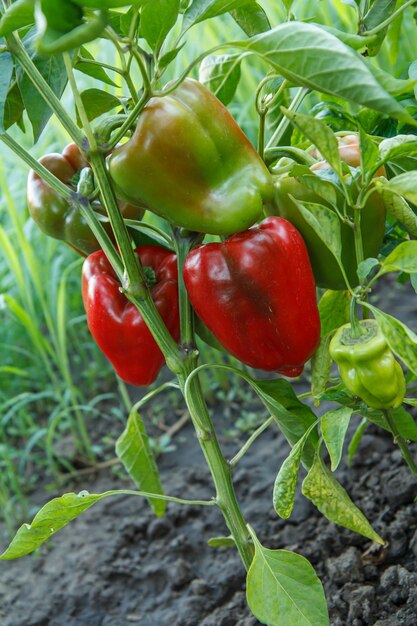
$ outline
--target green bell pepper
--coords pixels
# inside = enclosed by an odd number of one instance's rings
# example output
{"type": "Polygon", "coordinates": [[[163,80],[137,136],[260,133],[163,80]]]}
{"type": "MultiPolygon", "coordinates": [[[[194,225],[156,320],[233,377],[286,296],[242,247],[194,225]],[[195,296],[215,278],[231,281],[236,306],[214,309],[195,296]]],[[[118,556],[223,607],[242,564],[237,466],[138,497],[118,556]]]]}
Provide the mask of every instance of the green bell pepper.
{"type": "Polygon", "coordinates": [[[396,360],[378,326],[376,320],[363,320],[359,322],[362,333],[358,338],[353,336],[351,324],[347,324],[339,328],[332,339],[330,345],[330,354],[337,364],[339,368],[341,378],[346,387],[355,395],[362,399],[368,406],[377,409],[389,409],[399,407],[403,401],[406,389],[405,380],[402,368],[396,360]]]}

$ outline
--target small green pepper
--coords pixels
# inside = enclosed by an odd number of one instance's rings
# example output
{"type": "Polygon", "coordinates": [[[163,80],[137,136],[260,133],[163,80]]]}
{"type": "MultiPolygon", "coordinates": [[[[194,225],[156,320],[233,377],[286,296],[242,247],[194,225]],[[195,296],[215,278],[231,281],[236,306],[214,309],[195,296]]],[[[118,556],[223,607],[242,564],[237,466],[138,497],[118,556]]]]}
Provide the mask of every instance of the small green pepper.
{"type": "Polygon", "coordinates": [[[330,354],[337,364],[339,368],[341,378],[346,387],[355,395],[362,399],[369,407],[377,409],[390,409],[399,407],[403,401],[406,389],[404,375],[401,367],[396,360],[378,326],[376,320],[364,320],[359,322],[362,333],[359,337],[354,337],[350,323],[339,328],[332,339],[330,346],[330,354]]]}

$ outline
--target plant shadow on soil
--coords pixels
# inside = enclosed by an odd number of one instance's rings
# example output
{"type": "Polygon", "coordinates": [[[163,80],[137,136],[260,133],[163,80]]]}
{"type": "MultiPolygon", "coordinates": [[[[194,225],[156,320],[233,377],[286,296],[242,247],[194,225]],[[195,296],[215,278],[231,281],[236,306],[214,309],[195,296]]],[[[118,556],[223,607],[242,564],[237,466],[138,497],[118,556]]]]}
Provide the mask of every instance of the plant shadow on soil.
{"type": "MultiPolygon", "coordinates": [[[[246,606],[244,570],[234,549],[208,547],[207,540],[226,532],[220,513],[215,509],[169,504],[166,517],[156,520],[145,501],[134,497],[122,496],[100,502],[65,528],[35,556],[0,564],[0,626],[222,626],[254,626],[258,623],[246,606]]],[[[280,520],[272,508],[272,487],[277,472],[289,449],[282,435],[273,427],[264,432],[235,470],[234,481],[246,519],[252,524],[265,547],[293,549],[310,560],[324,584],[332,626],[417,626],[417,504],[413,502],[416,486],[389,434],[372,426],[367,430],[351,467],[347,468],[345,455],[337,477],[380,534],[389,543],[387,548],[372,550],[370,541],[327,521],[310,502],[298,493],[293,514],[289,520],[280,520]]],[[[159,463],[166,493],[192,499],[208,499],[213,495],[211,480],[192,428],[188,425],[176,438],[176,451],[163,455],[159,463]]],[[[415,298],[396,299],[397,289],[384,292],[384,308],[415,328],[415,298]]],[[[92,493],[131,486],[126,480],[121,480],[107,471],[71,487],[76,491],[86,488],[92,493]]],[[[239,442],[220,436],[220,442],[228,459],[236,452],[239,442]]],[[[220,434],[224,423],[220,410],[214,409],[212,416],[220,434]]],[[[415,443],[411,450],[417,454],[415,443]]]]}

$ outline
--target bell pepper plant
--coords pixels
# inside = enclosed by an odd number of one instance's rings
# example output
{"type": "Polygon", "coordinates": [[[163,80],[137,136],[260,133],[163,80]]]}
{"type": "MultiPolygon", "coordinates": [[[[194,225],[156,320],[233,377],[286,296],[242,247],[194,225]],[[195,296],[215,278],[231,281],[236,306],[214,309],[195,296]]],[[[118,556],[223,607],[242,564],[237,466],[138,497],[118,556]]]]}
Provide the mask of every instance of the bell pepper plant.
{"type": "Polygon", "coordinates": [[[301,462],[306,472],[301,492],[330,520],[383,545],[384,527],[375,530],[333,475],[357,415],[362,420],[354,437],[356,447],[367,424],[374,423],[390,432],[414,478],[417,470],[408,442],[417,439],[417,426],[407,408],[416,404],[410,396],[417,378],[417,335],[374,303],[373,292],[388,272],[417,287],[417,190],[415,111],[403,95],[413,98],[414,80],[399,80],[369,62],[369,55],[378,55],[388,27],[411,3],[379,3],[378,17],[369,2],[355,3],[357,33],[298,19],[291,2],[284,2],[288,14],[275,26],[257,2],[156,1],[144,2],[63,0],[60,12],[53,1],[2,2],[0,25],[0,140],[29,166],[28,203],[31,216],[46,235],[61,239],[86,256],[82,277],[82,293],[90,332],[122,381],[143,387],[155,382],[164,363],[184,401],[213,480],[213,495],[208,501],[166,496],[139,408],[168,385],[158,383],[132,409],[115,451],[138,489],[101,493],[68,493],[47,503],[30,524],[21,527],[0,559],[11,560],[32,553],[61,528],[98,501],[122,492],[146,498],[156,515],[165,515],[168,502],[217,507],[225,522],[215,545],[235,545],[247,574],[247,603],[259,622],[273,626],[328,626],[329,618],[323,586],[310,563],[297,552],[263,547],[257,536],[259,519],[245,519],[234,488],[234,468],[267,427],[279,427],[289,442],[289,455],[271,482],[271,507],[284,519],[291,516],[301,462]],[[200,381],[201,371],[221,369],[244,380],[263,402],[268,416],[231,461],[225,460],[200,381]],[[241,37],[214,47],[190,58],[186,35],[198,24],[226,13],[243,29],[241,37]],[[17,133],[27,126],[25,111],[36,144],[52,113],[73,142],[62,151],[35,159],[17,133]],[[248,78],[251,88],[246,113],[257,110],[256,124],[234,106],[236,89],[248,78]],[[120,57],[115,65],[95,58],[104,41],[120,57]],[[201,340],[217,347],[221,356],[201,363],[201,340]],[[77,69],[97,80],[97,89],[81,91],[77,69]],[[75,104],[76,116],[61,101],[66,84],[75,104]],[[290,379],[302,376],[308,391],[298,396],[290,379]],[[20,112],[11,115],[11,101],[16,102],[16,84],[22,95],[20,112]],[[222,352],[235,357],[235,367],[221,360],[222,352]],[[318,102],[326,105],[326,118],[317,114],[318,102]],[[138,247],[133,232],[148,237],[138,247]],[[333,403],[323,414],[322,401],[333,403]],[[194,78],[202,63],[201,82],[194,78]],[[326,449],[333,463],[327,468],[326,449]]]}

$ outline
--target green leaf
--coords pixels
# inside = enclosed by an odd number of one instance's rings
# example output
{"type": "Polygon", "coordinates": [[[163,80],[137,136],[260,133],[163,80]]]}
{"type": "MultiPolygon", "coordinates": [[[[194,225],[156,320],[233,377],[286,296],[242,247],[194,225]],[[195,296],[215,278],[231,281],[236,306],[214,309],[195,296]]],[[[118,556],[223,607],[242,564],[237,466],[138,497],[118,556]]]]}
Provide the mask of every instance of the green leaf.
{"type": "Polygon", "coordinates": [[[258,53],[268,63],[292,83],[345,99],[350,101],[395,117],[403,118],[414,124],[411,117],[399,103],[381,86],[360,56],[331,33],[316,25],[294,21],[290,21],[280,25],[270,31],[238,44],[258,53]]]}
{"type": "Polygon", "coordinates": [[[353,413],[353,409],[346,407],[342,407],[337,409],[330,411],[323,415],[321,423],[321,427],[323,438],[331,459],[331,467],[332,471],[335,471],[339,465],[342,455],[344,441],[351,417],[353,413]]]}
{"type": "Polygon", "coordinates": [[[174,49],[169,51],[160,57],[158,62],[158,66],[161,70],[162,69],[166,67],[176,58],[178,54],[182,49],[186,42],[183,42],[180,46],[174,49]]]}
{"type": "Polygon", "coordinates": [[[336,480],[328,469],[318,453],[310,470],[303,482],[302,491],[305,496],[313,502],[313,503],[324,516],[332,522],[340,525],[379,543],[383,544],[384,542],[380,536],[375,532],[366,518],[360,510],[352,501],[342,486],[336,480]]]}
{"type": "Polygon", "coordinates": [[[320,402],[319,397],[324,391],[329,379],[332,363],[332,359],[329,352],[329,346],[333,331],[349,321],[350,294],[346,291],[335,291],[327,290],[321,298],[318,305],[321,323],[321,339],[318,347],[312,358],[312,393],[317,406],[320,402]]]}
{"type": "Polygon", "coordinates": [[[327,290],[320,299],[318,306],[320,315],[321,327],[321,337],[325,336],[349,321],[350,295],[348,291],[337,291],[327,290]]]}
{"type": "Polygon", "coordinates": [[[289,110],[284,107],[280,107],[283,113],[301,133],[315,145],[322,156],[338,174],[343,175],[339,150],[339,145],[336,137],[332,130],[322,121],[312,116],[289,110]]]}
{"type": "Polygon", "coordinates": [[[417,171],[410,171],[398,175],[383,184],[383,189],[396,193],[402,196],[407,200],[417,205],[417,171]]]}
{"type": "Polygon", "coordinates": [[[309,561],[300,555],[286,550],[273,550],[264,548],[259,542],[254,532],[250,529],[255,547],[255,555],[247,575],[247,602],[255,617],[262,623],[271,626],[329,626],[329,620],[325,596],[322,585],[309,561]]]}
{"type": "MultiPolygon", "coordinates": [[[[18,86],[33,130],[34,142],[36,143],[49,120],[52,114],[52,110],[48,106],[40,95],[30,79],[20,68],[17,73],[18,86]]],[[[60,99],[67,83],[67,76],[63,59],[61,55],[46,57],[33,52],[32,46],[33,38],[29,37],[24,40],[26,45],[29,49],[29,53],[35,66],[51,88],[57,97],[60,99]]]]}
{"type": "Polygon", "coordinates": [[[341,251],[342,247],[341,238],[341,229],[339,217],[335,212],[321,204],[306,202],[302,202],[291,196],[293,202],[296,204],[304,218],[332,253],[336,259],[341,260],[341,251]]]}
{"type": "Polygon", "coordinates": [[[180,4],[180,0],[148,0],[142,8],[141,14],[140,29],[141,36],[146,39],[152,49],[158,53],[167,35],[175,24],[179,13],[180,4]]]}
{"type": "Polygon", "coordinates": [[[332,333],[331,333],[321,338],[319,345],[312,357],[312,377],[311,390],[314,400],[315,406],[320,406],[320,396],[325,390],[330,377],[333,360],[330,354],[329,349],[332,333]]]}
{"type": "Polygon", "coordinates": [[[401,196],[386,189],[383,186],[379,188],[388,213],[404,225],[408,232],[413,236],[417,236],[417,216],[405,200],[401,196]]]}
{"type": "Polygon", "coordinates": [[[381,157],[385,160],[392,160],[398,157],[403,157],[417,154],[417,135],[399,135],[385,139],[379,144],[379,150],[381,157]]]}
{"type": "Polygon", "coordinates": [[[0,20],[0,37],[6,37],[16,30],[34,23],[34,0],[16,0],[6,11],[0,20]]]}
{"type": "Polygon", "coordinates": [[[79,53],[81,58],[76,61],[74,68],[75,69],[104,83],[112,86],[117,87],[118,85],[111,79],[103,68],[99,65],[92,64],[87,61],[90,60],[94,60],[93,55],[84,47],[82,47],[79,53]],[[82,60],[86,58],[86,61],[82,60]]]}
{"type": "Polygon", "coordinates": [[[379,327],[393,353],[402,360],[409,369],[417,376],[417,336],[413,331],[400,321],[384,312],[371,305],[367,304],[367,307],[370,308],[376,319],[379,327]]]}
{"type": "Polygon", "coordinates": [[[390,94],[395,97],[401,96],[405,94],[413,94],[415,87],[415,79],[401,79],[394,77],[391,73],[386,72],[376,65],[371,62],[367,63],[370,70],[377,80],[380,85],[390,94]]]}
{"type": "Polygon", "coordinates": [[[417,240],[405,241],[398,245],[386,258],[383,262],[381,268],[381,273],[387,273],[393,271],[399,271],[409,273],[417,273],[417,240]]]}
{"type": "Polygon", "coordinates": [[[275,480],[273,491],[273,505],[275,510],[280,517],[285,519],[290,517],[294,506],[294,501],[296,489],[298,474],[301,462],[303,449],[309,436],[315,424],[313,424],[293,447],[289,455],[284,461],[275,480]]]}
{"type": "MultiPolygon", "coordinates": [[[[143,423],[139,414],[134,406],[128,419],[126,428],[116,443],[116,453],[121,462],[139,490],[163,495],[163,491],[157,466],[150,446],[148,437],[143,423]]],[[[163,516],[166,510],[166,502],[162,500],[148,499],[149,503],[157,516],[163,516]]]]}
{"type": "Polygon", "coordinates": [[[4,129],[6,130],[15,123],[19,123],[23,120],[24,105],[18,84],[15,82],[9,92],[6,99],[4,113],[4,129]]]}
{"type": "Polygon", "coordinates": [[[32,552],[38,548],[57,532],[94,504],[111,493],[111,492],[100,494],[89,494],[86,492],[80,492],[79,494],[69,493],[54,499],[47,503],[37,514],[30,525],[25,523],[20,527],[11,543],[4,553],[0,556],[0,560],[10,560],[22,557],[32,552]]]}
{"type": "Polygon", "coordinates": [[[368,258],[363,261],[359,263],[357,270],[357,274],[361,284],[365,282],[366,278],[368,277],[372,270],[380,264],[378,259],[372,258],[368,258]]]}
{"type": "MultiPolygon", "coordinates": [[[[409,77],[413,80],[417,79],[417,61],[415,61],[409,65],[408,73],[409,77]]],[[[417,84],[414,89],[414,94],[417,99],[417,84]]]]}
{"type": "Polygon", "coordinates": [[[127,37],[129,37],[132,24],[135,17],[139,11],[139,6],[146,4],[146,0],[140,0],[140,2],[135,2],[135,4],[130,7],[128,11],[120,13],[120,29],[121,33],[127,37]]]}
{"type": "Polygon", "coordinates": [[[251,4],[250,0],[242,2],[242,0],[193,0],[185,12],[183,20],[182,31],[188,30],[192,26],[200,22],[231,11],[235,9],[238,9],[247,4],[251,4]]]}
{"type": "MultiPolygon", "coordinates": [[[[115,96],[104,91],[94,88],[85,90],[80,94],[87,114],[88,120],[91,121],[121,105],[120,100],[115,96]]],[[[81,123],[77,113],[77,120],[80,127],[81,123]]]]}
{"type": "Polygon", "coordinates": [[[287,11],[288,13],[292,7],[294,0],[282,0],[282,2],[287,11]]]}
{"type": "Polygon", "coordinates": [[[5,130],[4,121],[5,115],[5,111],[7,96],[9,92],[9,87],[13,72],[13,58],[9,52],[0,53],[0,133],[5,130]]]}
{"type": "Polygon", "coordinates": [[[374,0],[372,3],[370,8],[364,17],[364,24],[365,30],[370,30],[376,27],[390,17],[395,10],[397,2],[397,0],[374,0]]]}
{"type": "Polygon", "coordinates": [[[230,11],[231,15],[236,22],[249,37],[251,37],[260,33],[270,30],[271,26],[267,15],[262,7],[254,0],[242,4],[244,5],[230,11]]]}
{"type": "Polygon", "coordinates": [[[73,50],[101,36],[107,25],[107,12],[102,8],[98,11],[84,13],[83,8],[72,1],[61,2],[59,11],[57,11],[56,0],[35,0],[36,38],[36,48],[41,55],[56,55],[63,52],[73,50]]]}
{"type": "Polygon", "coordinates": [[[379,155],[378,147],[368,136],[366,132],[360,126],[359,130],[360,148],[360,160],[362,172],[364,173],[365,178],[367,173],[377,163],[379,155]]]}
{"type": "MultiPolygon", "coordinates": [[[[317,418],[312,410],[298,399],[290,383],[284,379],[262,380],[255,381],[249,377],[245,377],[272,416],[274,417],[280,429],[293,447],[298,441],[315,422],[317,418]]],[[[315,451],[315,445],[318,440],[317,430],[312,433],[303,450],[303,461],[308,467],[313,459],[315,451]]]]}
{"type": "Polygon", "coordinates": [[[199,81],[215,94],[218,99],[225,105],[229,104],[235,93],[241,76],[240,61],[240,55],[208,55],[202,62],[199,68],[199,81]]]}
{"type": "Polygon", "coordinates": [[[296,175],[297,180],[302,184],[315,193],[320,196],[331,205],[337,206],[337,187],[331,182],[313,174],[310,169],[310,174],[304,174],[300,176],[296,175]]]}

